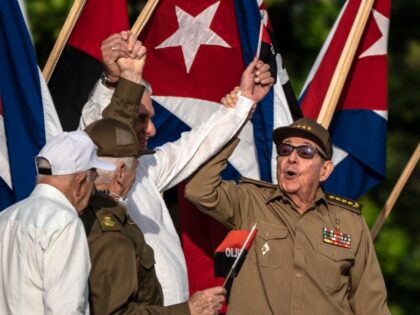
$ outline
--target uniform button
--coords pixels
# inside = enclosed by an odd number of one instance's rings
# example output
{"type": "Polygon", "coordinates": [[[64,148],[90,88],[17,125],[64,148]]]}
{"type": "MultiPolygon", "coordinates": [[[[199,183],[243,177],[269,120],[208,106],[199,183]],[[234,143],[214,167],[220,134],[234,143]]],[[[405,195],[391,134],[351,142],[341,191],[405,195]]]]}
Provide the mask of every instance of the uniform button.
{"type": "Polygon", "coordinates": [[[296,275],[297,278],[302,278],[303,275],[299,272],[297,272],[296,275]]]}
{"type": "Polygon", "coordinates": [[[269,232],[265,232],[265,236],[268,237],[270,233],[269,232]]]}

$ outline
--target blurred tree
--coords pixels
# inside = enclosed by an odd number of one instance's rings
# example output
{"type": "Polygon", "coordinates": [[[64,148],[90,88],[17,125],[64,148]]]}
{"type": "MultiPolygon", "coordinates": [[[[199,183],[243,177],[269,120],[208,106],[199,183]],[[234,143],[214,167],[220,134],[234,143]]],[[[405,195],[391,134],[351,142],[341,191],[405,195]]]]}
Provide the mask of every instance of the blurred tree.
{"type": "MultiPolygon", "coordinates": [[[[420,1],[402,0],[392,2],[392,8],[389,44],[389,116],[387,148],[387,179],[360,199],[365,205],[363,212],[370,226],[374,223],[377,215],[384,204],[419,140],[420,108],[420,94],[417,89],[420,85],[420,29],[417,24],[420,17],[420,1]]],[[[389,292],[389,305],[394,315],[420,314],[420,305],[416,301],[420,295],[420,236],[418,232],[420,225],[420,216],[417,212],[417,208],[420,203],[420,171],[418,165],[396,203],[391,215],[377,238],[376,249],[389,292]]],[[[342,5],[345,0],[265,0],[283,58],[296,93],[298,94],[315,59],[342,5]]],[[[73,1],[69,0],[27,0],[28,15],[38,56],[39,66],[43,66],[58,34],[73,1]]],[[[129,12],[133,23],[144,1],[129,0],[129,12]]]]}

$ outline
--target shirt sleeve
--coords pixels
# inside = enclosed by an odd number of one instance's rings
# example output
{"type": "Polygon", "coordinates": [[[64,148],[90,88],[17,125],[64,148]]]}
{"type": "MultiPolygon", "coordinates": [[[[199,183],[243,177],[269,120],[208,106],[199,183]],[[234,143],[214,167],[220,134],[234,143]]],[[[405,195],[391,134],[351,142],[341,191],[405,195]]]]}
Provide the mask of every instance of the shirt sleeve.
{"type": "Polygon", "coordinates": [[[351,286],[349,294],[351,307],[355,315],[369,314],[376,315],[387,315],[391,314],[387,306],[387,294],[385,284],[376,255],[373,243],[371,239],[369,230],[363,217],[361,217],[363,227],[361,241],[358,249],[356,253],[354,265],[351,270],[350,275],[351,286]]]}
{"type": "Polygon", "coordinates": [[[109,104],[111,100],[114,90],[109,88],[108,88],[99,81],[98,81],[90,95],[89,99],[82,109],[82,113],[79,124],[79,130],[83,130],[91,123],[97,120],[102,118],[102,112],[109,104]]]}
{"type": "Polygon", "coordinates": [[[231,229],[239,228],[241,225],[240,190],[234,181],[222,181],[221,172],[227,167],[227,160],[234,150],[240,139],[235,138],[213,158],[200,168],[189,181],[185,188],[185,197],[202,211],[211,216],[231,229]]]}
{"type": "Polygon", "coordinates": [[[43,263],[44,295],[45,314],[88,314],[88,279],[90,268],[90,263],[89,252],[85,232],[81,222],[77,217],[61,230],[54,233],[45,252],[43,263]]]}
{"type": "Polygon", "coordinates": [[[133,82],[121,77],[115,90],[112,90],[106,87],[100,82],[97,83],[93,91],[91,96],[83,109],[79,127],[79,129],[83,129],[92,122],[102,118],[113,118],[125,120],[134,128],[136,124],[138,108],[142,96],[144,91],[144,86],[133,82]]]}
{"type": "Polygon", "coordinates": [[[116,232],[106,232],[99,236],[89,240],[91,250],[92,270],[89,279],[90,291],[91,297],[90,301],[93,314],[99,314],[104,315],[111,314],[126,315],[130,314],[134,315],[189,315],[188,303],[183,303],[167,307],[148,304],[145,299],[140,302],[133,301],[132,297],[136,296],[139,284],[140,278],[137,272],[137,264],[135,250],[129,240],[120,233],[116,232]]]}
{"type": "Polygon", "coordinates": [[[253,103],[250,99],[240,96],[235,108],[226,108],[222,106],[202,125],[187,132],[182,133],[180,137],[177,141],[167,143],[157,148],[156,153],[152,156],[143,156],[140,162],[147,166],[149,178],[153,181],[161,192],[162,192],[174,186],[188,177],[202,165],[206,161],[214,155],[231,139],[238,133],[247,120],[253,103]]]}

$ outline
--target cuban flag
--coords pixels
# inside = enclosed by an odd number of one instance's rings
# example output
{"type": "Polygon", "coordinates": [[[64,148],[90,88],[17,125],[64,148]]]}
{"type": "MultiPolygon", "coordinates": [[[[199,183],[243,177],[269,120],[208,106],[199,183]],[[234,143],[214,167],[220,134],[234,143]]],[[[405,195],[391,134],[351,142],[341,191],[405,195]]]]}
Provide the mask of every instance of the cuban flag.
{"type": "MultiPolygon", "coordinates": [[[[277,80],[275,87],[257,108],[251,121],[245,127],[240,135],[241,141],[230,160],[229,165],[223,176],[227,179],[236,179],[239,175],[269,181],[273,180],[273,167],[276,153],[273,149],[272,132],[275,127],[291,124],[295,115],[301,116],[295,96],[292,92],[286,71],[270,37],[271,27],[262,1],[248,0],[231,1],[227,0],[166,0],[160,2],[148,24],[140,35],[140,39],[148,49],[148,53],[144,76],[152,84],[155,113],[154,121],[158,133],[150,142],[151,148],[178,139],[181,133],[199,125],[221,106],[220,99],[239,84],[242,72],[257,53],[265,62],[269,62],[277,80]],[[289,108],[296,104],[293,111],[289,108]]],[[[214,277],[213,260],[213,252],[223,239],[227,232],[221,225],[191,206],[183,197],[183,185],[178,186],[178,201],[183,245],[189,276],[190,293],[222,283],[223,279],[214,277]]]]}
{"type": "Polygon", "coordinates": [[[60,132],[61,128],[53,105],[46,86],[40,77],[41,74],[37,65],[34,49],[18,1],[14,0],[0,1],[0,67],[1,71],[0,82],[0,210],[28,196],[34,187],[35,183],[35,168],[34,159],[48,138],[60,132]]]}
{"type": "MultiPolygon", "coordinates": [[[[357,199],[370,188],[385,178],[386,139],[387,117],[387,46],[390,12],[390,0],[376,0],[372,9],[348,75],[329,129],[334,146],[334,152],[333,161],[335,165],[334,171],[324,186],[325,190],[340,195],[350,198],[357,199]]],[[[318,56],[305,84],[300,100],[302,110],[305,115],[316,120],[324,98],[349,32],[354,22],[357,11],[361,4],[361,0],[348,0],[344,5],[331,31],[318,56]]]]}
{"type": "Polygon", "coordinates": [[[48,83],[63,129],[67,131],[75,130],[78,128],[82,109],[89,97],[90,92],[99,78],[103,70],[102,63],[102,58],[100,49],[102,41],[112,34],[129,29],[129,23],[126,0],[86,0],[84,7],[72,31],[48,83]]]}

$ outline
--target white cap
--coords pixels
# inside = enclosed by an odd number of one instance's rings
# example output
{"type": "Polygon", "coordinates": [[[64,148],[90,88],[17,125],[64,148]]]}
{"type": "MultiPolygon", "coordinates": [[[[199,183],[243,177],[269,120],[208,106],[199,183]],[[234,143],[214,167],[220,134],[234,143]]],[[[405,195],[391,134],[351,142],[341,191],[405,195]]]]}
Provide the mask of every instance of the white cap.
{"type": "Polygon", "coordinates": [[[105,170],[114,171],[116,168],[114,164],[99,160],[97,156],[95,144],[84,131],[73,131],[71,132],[65,132],[55,137],[44,146],[36,158],[44,158],[49,162],[51,169],[37,168],[38,174],[53,175],[66,175],[86,171],[92,168],[96,168],[105,170]]]}

